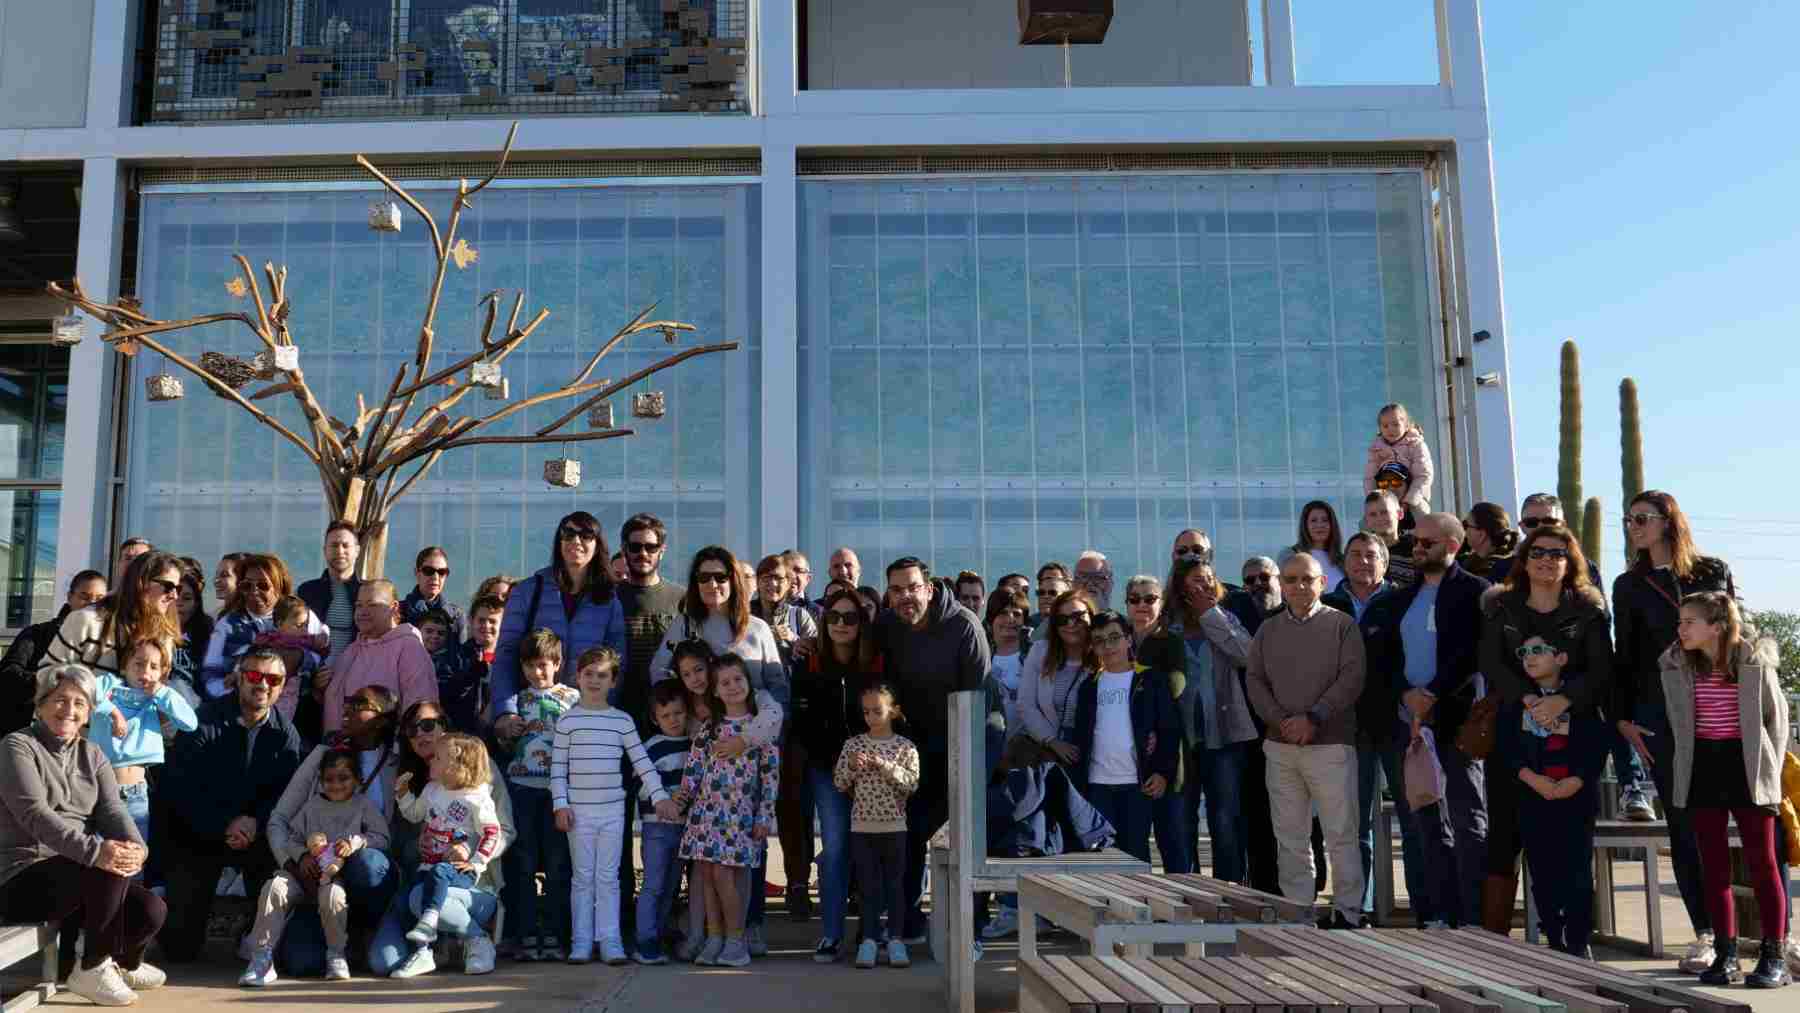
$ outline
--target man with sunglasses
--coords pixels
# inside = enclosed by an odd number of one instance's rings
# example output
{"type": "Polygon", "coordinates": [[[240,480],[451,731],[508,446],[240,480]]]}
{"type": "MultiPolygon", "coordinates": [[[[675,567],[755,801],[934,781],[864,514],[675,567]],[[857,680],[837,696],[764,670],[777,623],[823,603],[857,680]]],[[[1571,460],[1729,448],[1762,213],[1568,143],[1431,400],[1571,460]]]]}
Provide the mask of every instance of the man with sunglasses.
{"type": "Polygon", "coordinates": [[[1244,586],[1229,590],[1219,604],[1243,625],[1247,633],[1254,636],[1264,620],[1282,607],[1277,564],[1269,556],[1252,556],[1244,562],[1241,573],[1244,586]]]}
{"type": "Polygon", "coordinates": [[[1431,727],[1447,784],[1444,799],[1410,813],[1421,860],[1413,906],[1421,925],[1429,927],[1473,925],[1480,922],[1482,885],[1486,871],[1487,812],[1484,763],[1456,747],[1457,734],[1483,689],[1477,674],[1483,594],[1491,585],[1454,562],[1467,534],[1459,519],[1450,513],[1432,513],[1419,518],[1413,534],[1413,565],[1420,579],[1395,593],[1387,606],[1388,621],[1369,631],[1371,662],[1383,668],[1371,676],[1386,681],[1396,741],[1410,742],[1413,727],[1431,727]]]}
{"type": "Polygon", "coordinates": [[[394,583],[383,578],[365,582],[359,591],[356,607],[357,638],[331,666],[332,677],[322,702],[324,731],[336,732],[342,727],[344,699],[365,686],[381,686],[395,695],[398,712],[403,712],[418,700],[439,700],[436,669],[414,626],[399,622],[399,609],[394,583]]]}
{"type": "MultiPolygon", "coordinates": [[[[1527,538],[1540,527],[1547,524],[1566,525],[1560,497],[1552,493],[1538,492],[1527,496],[1522,503],[1519,523],[1521,539],[1527,538]]],[[[1516,559],[1516,555],[1494,559],[1490,577],[1492,583],[1498,585],[1504,583],[1516,559]]],[[[1597,588],[1603,588],[1599,567],[1594,559],[1587,559],[1589,580],[1597,588]]],[[[1652,811],[1649,816],[1642,818],[1655,819],[1652,811]]],[[[1633,819],[1641,818],[1636,816],[1627,816],[1633,819]]],[[[1647,801],[1643,804],[1648,809],[1647,801]]],[[[1622,781],[1621,790],[1625,787],[1622,781]]]]}
{"type": "Polygon", "coordinates": [[[196,730],[176,737],[163,770],[159,793],[165,797],[171,818],[161,824],[158,835],[180,858],[165,863],[169,917],[158,937],[169,962],[195,961],[203,949],[209,915],[222,869],[237,868],[244,877],[246,896],[257,897],[276,867],[266,836],[272,811],[302,762],[302,742],[296,730],[274,707],[288,675],[283,660],[272,648],[253,648],[237,660],[236,694],[206,703],[199,710],[196,730]]]}
{"type": "Polygon", "coordinates": [[[627,580],[616,587],[622,607],[627,648],[618,705],[637,722],[643,736],[656,734],[649,711],[651,661],[676,620],[687,589],[683,584],[664,579],[659,571],[667,546],[667,531],[663,521],[651,513],[638,513],[626,519],[620,530],[620,548],[624,554],[627,580]]]}

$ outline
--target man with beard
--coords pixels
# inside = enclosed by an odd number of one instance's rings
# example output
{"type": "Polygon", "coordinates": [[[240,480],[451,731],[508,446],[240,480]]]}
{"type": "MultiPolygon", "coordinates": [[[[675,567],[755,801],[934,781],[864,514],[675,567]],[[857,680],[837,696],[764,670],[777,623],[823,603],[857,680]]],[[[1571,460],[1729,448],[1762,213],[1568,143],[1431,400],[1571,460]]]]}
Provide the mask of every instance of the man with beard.
{"type": "Polygon", "coordinates": [[[1220,605],[1235,616],[1253,637],[1264,619],[1283,607],[1278,584],[1277,564],[1268,556],[1254,556],[1244,562],[1241,573],[1244,584],[1243,588],[1229,591],[1220,605]]]}
{"type": "Polygon", "coordinates": [[[1371,656],[1380,660],[1391,689],[1392,712],[1408,738],[1413,727],[1430,727],[1447,781],[1446,797],[1411,814],[1422,860],[1412,904],[1418,920],[1428,927],[1479,924],[1481,883],[1485,875],[1487,823],[1483,763],[1456,747],[1457,732],[1483,690],[1477,672],[1482,596],[1490,582],[1467,572],[1454,561],[1466,534],[1455,514],[1435,513],[1419,518],[1414,534],[1413,560],[1418,582],[1395,593],[1387,608],[1388,622],[1370,634],[1371,656]]]}
{"type": "Polygon", "coordinates": [[[1376,490],[1365,497],[1363,529],[1380,537],[1389,551],[1390,564],[1386,579],[1397,587],[1408,587],[1417,580],[1413,560],[1413,543],[1418,534],[1416,530],[1402,534],[1400,528],[1402,514],[1398,499],[1390,491],[1376,490]]]}

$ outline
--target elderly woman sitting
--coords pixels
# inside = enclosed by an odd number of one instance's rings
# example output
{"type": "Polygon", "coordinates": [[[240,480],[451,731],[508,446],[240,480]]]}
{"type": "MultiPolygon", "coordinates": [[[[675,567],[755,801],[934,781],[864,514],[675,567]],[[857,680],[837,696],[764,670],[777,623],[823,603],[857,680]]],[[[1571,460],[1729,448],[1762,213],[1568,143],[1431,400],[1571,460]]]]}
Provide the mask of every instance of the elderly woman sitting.
{"type": "Polygon", "coordinates": [[[79,966],[67,978],[66,989],[99,1005],[120,1006],[135,1003],[138,991],[160,987],[167,980],[162,971],[143,961],[145,949],[162,925],[167,912],[163,901],[131,880],[143,867],[148,851],[121,799],[114,773],[99,748],[85,738],[84,730],[94,705],[95,677],[87,667],[62,664],[39,673],[34,725],[0,739],[0,784],[7,785],[0,808],[0,921],[15,923],[62,923],[79,911],[87,945],[79,966]]]}

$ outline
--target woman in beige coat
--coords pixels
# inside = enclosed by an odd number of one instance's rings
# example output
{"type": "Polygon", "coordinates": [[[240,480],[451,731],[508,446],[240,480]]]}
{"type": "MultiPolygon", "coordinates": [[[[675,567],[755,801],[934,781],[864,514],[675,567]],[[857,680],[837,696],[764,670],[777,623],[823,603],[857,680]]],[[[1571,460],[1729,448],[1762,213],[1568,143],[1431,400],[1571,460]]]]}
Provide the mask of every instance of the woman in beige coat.
{"type": "Polygon", "coordinates": [[[1781,945],[1786,935],[1786,899],[1777,868],[1777,811],[1782,799],[1781,776],[1788,731],[1788,703],[1780,688],[1776,645],[1743,627],[1737,603],[1725,592],[1698,592],[1682,599],[1676,642],[1661,656],[1661,677],[1671,730],[1674,762],[1671,805],[1689,809],[1700,853],[1704,893],[1715,930],[1715,960],[1700,977],[1701,984],[1721,986],[1742,980],[1738,963],[1727,820],[1735,819],[1761,916],[1763,938],[1757,968],[1746,978],[1749,987],[1774,988],[1789,983],[1781,945]]]}

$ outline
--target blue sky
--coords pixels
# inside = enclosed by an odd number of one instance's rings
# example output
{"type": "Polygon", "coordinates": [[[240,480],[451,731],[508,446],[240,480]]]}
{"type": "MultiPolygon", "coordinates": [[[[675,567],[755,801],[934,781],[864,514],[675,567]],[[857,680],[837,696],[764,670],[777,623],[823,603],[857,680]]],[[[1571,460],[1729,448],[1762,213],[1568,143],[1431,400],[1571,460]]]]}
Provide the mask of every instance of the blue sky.
{"type": "MultiPolygon", "coordinates": [[[[1523,491],[1556,487],[1559,344],[1573,337],[1581,349],[1584,399],[1584,491],[1601,497],[1609,519],[1622,513],[1616,387],[1624,376],[1635,377],[1642,397],[1646,482],[1674,493],[1693,520],[1701,550],[1727,558],[1751,607],[1800,610],[1800,512],[1790,415],[1800,393],[1794,349],[1800,330],[1800,77],[1791,47],[1800,30],[1800,3],[1634,4],[1537,0],[1488,0],[1484,14],[1519,479],[1523,491]]],[[[1431,0],[1293,0],[1298,74],[1301,84],[1432,83],[1437,77],[1431,0]]],[[[1601,564],[1609,582],[1622,566],[1622,535],[1614,521],[1601,564]]]]}

